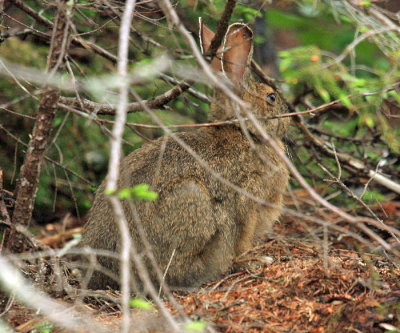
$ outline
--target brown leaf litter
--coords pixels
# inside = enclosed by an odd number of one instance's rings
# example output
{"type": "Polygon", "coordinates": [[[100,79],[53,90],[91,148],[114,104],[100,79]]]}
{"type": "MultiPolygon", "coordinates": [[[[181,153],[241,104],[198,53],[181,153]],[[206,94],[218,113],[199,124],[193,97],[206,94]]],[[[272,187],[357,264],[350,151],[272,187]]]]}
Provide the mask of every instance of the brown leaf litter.
{"type": "Polygon", "coordinates": [[[182,305],[187,315],[202,318],[206,321],[213,323],[218,330],[227,332],[385,332],[384,325],[399,326],[400,312],[400,270],[382,257],[341,250],[333,251],[326,262],[328,269],[324,271],[324,260],[320,250],[314,245],[295,240],[271,240],[254,251],[254,256],[262,257],[267,256],[274,259],[270,265],[264,265],[255,271],[232,274],[219,281],[209,285],[196,293],[175,295],[182,305]]]}

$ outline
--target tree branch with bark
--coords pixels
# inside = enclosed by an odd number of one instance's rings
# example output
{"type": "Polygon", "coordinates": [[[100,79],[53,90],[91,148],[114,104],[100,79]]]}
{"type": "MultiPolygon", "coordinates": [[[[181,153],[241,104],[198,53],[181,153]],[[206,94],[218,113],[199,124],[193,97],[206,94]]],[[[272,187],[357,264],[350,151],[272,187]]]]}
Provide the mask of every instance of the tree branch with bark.
{"type": "MultiPolygon", "coordinates": [[[[60,92],[52,87],[50,87],[44,91],[39,107],[31,137],[28,146],[24,162],[21,168],[17,187],[15,193],[16,200],[14,210],[12,216],[12,224],[26,226],[29,224],[34,206],[38,183],[43,161],[45,157],[47,145],[50,140],[51,131],[57,105],[59,101],[60,92]]],[[[59,1],[53,31],[47,66],[47,72],[52,73],[63,68],[64,58],[67,53],[70,41],[70,36],[72,23],[71,20],[74,7],[69,4],[65,1],[59,1]]],[[[21,252],[23,249],[23,240],[16,237],[15,229],[13,229],[10,235],[7,247],[14,252],[21,252]]]]}

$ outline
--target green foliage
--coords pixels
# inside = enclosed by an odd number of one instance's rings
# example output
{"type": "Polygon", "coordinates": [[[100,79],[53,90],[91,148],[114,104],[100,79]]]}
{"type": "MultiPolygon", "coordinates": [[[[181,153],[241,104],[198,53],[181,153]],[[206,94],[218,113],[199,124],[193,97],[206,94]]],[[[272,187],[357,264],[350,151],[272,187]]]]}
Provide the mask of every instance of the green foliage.
{"type": "Polygon", "coordinates": [[[371,5],[371,1],[361,1],[361,5],[365,7],[370,7],[371,5]]]}
{"type": "Polygon", "coordinates": [[[355,117],[343,123],[342,124],[336,121],[328,120],[324,121],[323,126],[324,128],[337,134],[344,137],[349,136],[355,137],[357,132],[356,129],[358,121],[355,117]]]}
{"type": "Polygon", "coordinates": [[[254,23],[254,19],[257,17],[262,17],[262,16],[261,12],[257,9],[255,8],[251,8],[247,6],[243,5],[237,4],[236,8],[235,15],[239,16],[244,19],[244,21],[248,23],[249,24],[254,23]]]}
{"type": "Polygon", "coordinates": [[[40,322],[35,325],[33,331],[32,329],[32,333],[51,333],[55,329],[55,325],[47,321],[42,321],[44,322],[40,322]]]}
{"type": "Polygon", "coordinates": [[[370,190],[372,191],[366,191],[362,198],[366,203],[374,203],[384,201],[386,200],[386,197],[380,193],[381,192],[374,190],[370,190]]]}
{"type": "Polygon", "coordinates": [[[306,46],[292,49],[280,52],[281,61],[280,64],[280,69],[286,82],[290,85],[295,93],[302,93],[298,90],[305,85],[312,88],[317,96],[321,101],[326,103],[336,99],[340,101],[351,112],[357,112],[358,116],[357,121],[346,124],[341,123],[326,122],[324,126],[339,130],[339,134],[343,136],[350,134],[348,129],[353,128],[357,125],[372,128],[377,125],[384,134],[383,137],[391,148],[396,152],[400,152],[400,138],[392,135],[386,135],[391,132],[383,131],[387,126],[386,122],[382,115],[376,112],[381,106],[385,98],[391,96],[397,101],[399,98],[397,91],[386,91],[387,87],[392,87],[400,76],[400,69],[388,74],[383,69],[375,68],[374,74],[369,75],[358,72],[352,73],[350,68],[325,57],[320,49],[315,46],[306,46]]]}
{"type": "MultiPolygon", "coordinates": [[[[400,66],[398,50],[388,51],[384,54],[373,41],[367,39],[356,45],[352,50],[347,48],[354,39],[354,30],[358,29],[359,33],[367,33],[372,28],[361,25],[349,15],[345,15],[341,12],[336,14],[335,19],[330,5],[322,2],[308,1],[298,2],[298,9],[301,14],[274,9],[268,10],[268,23],[276,29],[291,31],[299,39],[301,46],[285,50],[280,53],[280,70],[285,81],[289,85],[294,96],[301,94],[305,87],[311,88],[315,96],[312,104],[317,105],[337,99],[352,113],[356,115],[349,124],[345,121],[336,118],[327,120],[324,127],[332,133],[344,136],[354,133],[354,127],[367,128],[380,132],[383,139],[394,153],[400,153],[400,138],[395,128],[391,127],[387,120],[380,111],[385,100],[391,98],[398,102],[400,98],[397,91],[392,89],[400,76],[400,66]],[[342,55],[342,62],[336,61],[338,55],[342,55]],[[337,24],[336,19],[341,19],[341,25],[337,24]]],[[[365,1],[360,4],[366,8],[371,5],[371,1],[365,1]]],[[[397,36],[391,36],[396,41],[397,36]]]]}
{"type": "Polygon", "coordinates": [[[105,189],[104,193],[107,195],[113,195],[115,192],[115,190],[108,188],[106,189],[105,189]]]}
{"type": "Polygon", "coordinates": [[[144,300],[140,298],[133,298],[135,299],[131,299],[129,303],[131,308],[137,308],[145,310],[153,310],[154,308],[152,303],[148,301],[144,300]]]}
{"type": "Polygon", "coordinates": [[[149,185],[147,184],[140,184],[138,185],[133,186],[135,187],[128,188],[124,188],[119,191],[118,196],[121,199],[131,199],[140,200],[153,201],[157,199],[159,195],[155,192],[149,190],[149,185]]]}

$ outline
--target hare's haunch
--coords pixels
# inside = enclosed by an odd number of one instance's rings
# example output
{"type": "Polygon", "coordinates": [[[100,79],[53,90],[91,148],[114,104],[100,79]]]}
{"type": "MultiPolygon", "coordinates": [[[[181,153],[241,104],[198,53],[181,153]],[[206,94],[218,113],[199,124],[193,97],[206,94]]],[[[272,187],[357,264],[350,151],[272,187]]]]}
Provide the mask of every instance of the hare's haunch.
{"type": "MultiPolygon", "coordinates": [[[[144,232],[159,267],[163,273],[169,264],[165,282],[174,287],[192,287],[216,279],[229,269],[237,256],[251,248],[255,237],[271,225],[279,217],[282,205],[282,195],[286,188],[289,176],[285,165],[273,148],[262,142],[259,132],[250,122],[245,122],[245,132],[239,123],[233,125],[203,128],[190,132],[175,134],[183,141],[216,173],[228,181],[222,182],[216,178],[173,138],[161,138],[134,151],[122,161],[119,188],[130,187],[144,183],[150,184],[152,190],[158,192],[158,200],[151,202],[143,201],[132,203],[127,200],[122,202],[133,242],[141,253],[145,250],[140,230],[144,232]],[[241,191],[235,191],[230,184],[240,187],[241,191]],[[261,200],[255,201],[252,196],[261,200]]],[[[250,111],[259,119],[288,112],[279,92],[254,79],[249,70],[253,45],[253,33],[245,24],[234,24],[229,27],[223,43],[211,65],[214,70],[221,72],[232,82],[236,94],[251,106],[250,111]]],[[[121,244],[119,231],[110,206],[104,192],[105,182],[99,188],[84,231],[82,241],[83,245],[119,253],[121,244]]],[[[216,121],[247,118],[245,111],[239,110],[222,92],[216,90],[211,108],[209,120],[216,121]]],[[[288,118],[260,121],[261,128],[273,138],[280,149],[285,149],[281,140],[289,124],[288,118]]],[[[118,283],[101,272],[95,272],[89,284],[92,288],[118,287],[118,283]]],[[[118,277],[120,262],[107,257],[98,257],[99,263],[118,277]]],[[[201,23],[200,35],[203,52],[207,51],[214,33],[201,23]]],[[[153,282],[159,284],[156,273],[146,254],[144,260],[153,282]]],[[[132,263],[132,276],[138,281],[136,269],[132,263]]]]}

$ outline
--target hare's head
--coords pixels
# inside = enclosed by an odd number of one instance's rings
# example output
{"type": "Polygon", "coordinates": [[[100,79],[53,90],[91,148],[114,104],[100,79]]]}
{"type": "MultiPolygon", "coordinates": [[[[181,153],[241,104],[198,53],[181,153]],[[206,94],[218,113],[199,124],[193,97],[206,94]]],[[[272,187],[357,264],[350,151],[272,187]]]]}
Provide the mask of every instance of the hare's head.
{"type": "MultiPolygon", "coordinates": [[[[231,25],[228,29],[223,42],[216,55],[211,63],[211,67],[216,71],[221,72],[231,86],[234,92],[250,106],[249,111],[255,115],[263,129],[270,135],[279,137],[283,136],[289,126],[290,118],[284,118],[269,120],[264,119],[288,112],[288,109],[279,91],[268,85],[257,80],[252,74],[250,68],[253,50],[253,32],[246,24],[236,23],[231,25]]],[[[245,110],[241,110],[238,106],[225,96],[223,92],[216,89],[211,107],[209,118],[212,121],[217,121],[237,119],[239,115],[244,118],[247,118],[245,110]]],[[[203,53],[206,53],[215,34],[206,26],[200,21],[200,40],[203,53]]],[[[249,120],[245,122],[247,130],[255,135],[259,132],[249,120]]],[[[235,123],[239,127],[239,123],[235,123]]]]}

